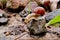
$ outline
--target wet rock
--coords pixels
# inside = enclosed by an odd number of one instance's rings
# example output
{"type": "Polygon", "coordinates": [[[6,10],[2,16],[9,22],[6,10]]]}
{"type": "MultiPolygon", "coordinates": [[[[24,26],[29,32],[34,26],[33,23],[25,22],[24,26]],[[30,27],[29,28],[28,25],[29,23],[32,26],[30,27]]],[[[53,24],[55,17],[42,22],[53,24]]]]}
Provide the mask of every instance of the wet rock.
{"type": "Polygon", "coordinates": [[[25,7],[23,11],[19,13],[21,17],[25,17],[29,14],[32,13],[35,8],[39,6],[38,5],[34,0],[33,2],[29,2],[29,4],[25,7]]]}
{"type": "Polygon", "coordinates": [[[20,6],[26,6],[29,1],[30,0],[24,0],[26,1],[22,0],[8,0],[7,3],[6,7],[13,8],[11,9],[16,9],[20,6]]]}
{"type": "Polygon", "coordinates": [[[6,18],[0,18],[0,25],[3,25],[8,23],[8,19],[6,18]]]}
{"type": "Polygon", "coordinates": [[[30,32],[30,34],[39,34],[46,31],[44,26],[45,24],[45,20],[43,19],[36,20],[35,19],[31,20],[28,24],[28,28],[30,32]]]}
{"type": "Polygon", "coordinates": [[[6,6],[6,7],[9,11],[14,12],[19,12],[23,10],[25,6],[29,3],[29,0],[8,0],[6,6]],[[11,11],[11,10],[12,10],[13,11],[11,11]]]}
{"type": "Polygon", "coordinates": [[[3,25],[8,23],[8,19],[6,13],[2,10],[0,8],[0,25],[3,25]]]}
{"type": "Polygon", "coordinates": [[[47,21],[48,22],[56,16],[60,14],[60,9],[58,9],[45,15],[45,17],[47,21]]]}

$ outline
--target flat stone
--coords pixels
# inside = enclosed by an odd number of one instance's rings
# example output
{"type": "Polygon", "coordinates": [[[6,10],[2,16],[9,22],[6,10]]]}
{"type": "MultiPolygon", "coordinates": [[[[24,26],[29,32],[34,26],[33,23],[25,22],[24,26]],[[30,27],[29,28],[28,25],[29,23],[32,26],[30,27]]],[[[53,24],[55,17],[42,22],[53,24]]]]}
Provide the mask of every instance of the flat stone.
{"type": "Polygon", "coordinates": [[[8,19],[6,18],[0,18],[0,25],[6,24],[8,21],[8,19]]]}
{"type": "Polygon", "coordinates": [[[19,13],[21,17],[25,17],[29,14],[32,13],[35,8],[39,6],[38,5],[35,1],[33,2],[29,2],[29,4],[25,7],[23,11],[19,13]]]}
{"type": "Polygon", "coordinates": [[[45,15],[45,17],[48,22],[55,17],[55,16],[60,15],[60,9],[58,9],[45,15]]]}

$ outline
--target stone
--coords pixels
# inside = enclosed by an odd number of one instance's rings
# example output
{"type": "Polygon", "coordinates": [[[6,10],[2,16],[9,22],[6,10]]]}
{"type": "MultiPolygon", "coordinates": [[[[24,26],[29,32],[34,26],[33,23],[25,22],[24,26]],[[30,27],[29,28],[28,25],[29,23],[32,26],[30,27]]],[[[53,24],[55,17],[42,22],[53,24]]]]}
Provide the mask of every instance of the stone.
{"type": "Polygon", "coordinates": [[[58,9],[56,10],[45,15],[44,15],[47,21],[48,22],[55,17],[55,16],[60,15],[60,9],[58,9]]]}
{"type": "Polygon", "coordinates": [[[19,13],[22,18],[23,16],[23,18],[27,16],[28,14],[32,13],[35,8],[39,6],[38,5],[34,0],[33,2],[29,2],[29,4],[25,7],[23,11],[19,13]]]}
{"type": "Polygon", "coordinates": [[[38,20],[32,19],[28,24],[28,28],[31,34],[38,34],[42,33],[46,31],[44,26],[45,24],[45,20],[44,19],[40,19],[38,20]]]}
{"type": "Polygon", "coordinates": [[[8,23],[8,19],[6,18],[0,18],[0,25],[3,25],[8,23]]]}

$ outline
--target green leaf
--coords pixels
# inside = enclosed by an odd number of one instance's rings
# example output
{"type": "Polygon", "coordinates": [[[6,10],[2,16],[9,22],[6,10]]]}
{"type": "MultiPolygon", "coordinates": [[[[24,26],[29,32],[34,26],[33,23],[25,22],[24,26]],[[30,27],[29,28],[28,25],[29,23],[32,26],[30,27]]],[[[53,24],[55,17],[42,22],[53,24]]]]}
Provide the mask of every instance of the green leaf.
{"type": "Polygon", "coordinates": [[[46,26],[47,26],[60,22],[60,15],[57,15],[56,17],[51,20],[51,21],[46,24],[46,26]]]}

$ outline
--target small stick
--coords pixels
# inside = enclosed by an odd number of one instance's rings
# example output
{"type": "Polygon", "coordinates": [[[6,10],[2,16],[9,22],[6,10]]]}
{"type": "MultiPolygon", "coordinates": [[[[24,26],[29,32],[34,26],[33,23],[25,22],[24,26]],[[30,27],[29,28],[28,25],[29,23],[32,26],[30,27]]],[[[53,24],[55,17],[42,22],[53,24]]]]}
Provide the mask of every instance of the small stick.
{"type": "Polygon", "coordinates": [[[28,33],[29,32],[23,32],[23,33],[16,37],[14,40],[16,40],[20,38],[24,35],[28,33]]]}

